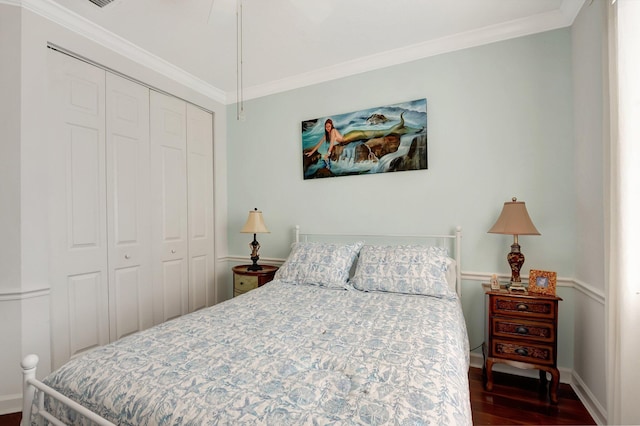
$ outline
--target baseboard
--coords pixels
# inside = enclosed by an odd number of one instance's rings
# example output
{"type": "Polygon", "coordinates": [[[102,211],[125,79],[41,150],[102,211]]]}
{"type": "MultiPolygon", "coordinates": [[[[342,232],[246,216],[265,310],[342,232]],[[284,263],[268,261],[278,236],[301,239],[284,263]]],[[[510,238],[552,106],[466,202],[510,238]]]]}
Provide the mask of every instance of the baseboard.
{"type": "MultiPolygon", "coordinates": [[[[530,369],[522,369],[510,366],[506,364],[496,363],[493,367],[493,371],[505,373],[524,377],[539,378],[539,374],[538,370],[530,369]]],[[[481,353],[472,352],[470,355],[470,366],[478,368],[483,368],[484,359],[481,353]]],[[[558,368],[560,375],[560,383],[572,384],[572,370],[565,368],[558,368]]]]}
{"type": "Polygon", "coordinates": [[[0,415],[9,414],[23,411],[22,410],[22,394],[11,394],[9,395],[0,395],[0,415]]]}
{"type": "Polygon", "coordinates": [[[606,425],[607,414],[605,410],[590,390],[585,384],[581,377],[574,371],[572,375],[572,387],[583,404],[595,422],[599,425],[606,425]]]}
{"type": "MultiPolygon", "coordinates": [[[[606,412],[582,379],[573,370],[565,368],[559,368],[560,376],[560,382],[570,385],[593,419],[599,425],[606,425],[606,412]]],[[[526,377],[535,378],[539,377],[537,370],[518,369],[505,364],[494,364],[493,371],[496,371],[526,377]]],[[[481,353],[472,352],[470,355],[470,367],[483,368],[484,359],[481,353]]]]}

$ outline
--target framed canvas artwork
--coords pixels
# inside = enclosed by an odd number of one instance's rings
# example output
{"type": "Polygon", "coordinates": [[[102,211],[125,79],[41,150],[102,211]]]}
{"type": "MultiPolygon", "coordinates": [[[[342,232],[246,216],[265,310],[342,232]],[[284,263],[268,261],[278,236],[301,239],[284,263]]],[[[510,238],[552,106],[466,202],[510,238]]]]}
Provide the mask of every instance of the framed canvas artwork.
{"type": "Polygon", "coordinates": [[[427,169],[427,99],[420,99],[386,106],[376,107],[363,110],[306,120],[301,123],[301,131],[303,166],[303,178],[307,179],[427,169]]]}

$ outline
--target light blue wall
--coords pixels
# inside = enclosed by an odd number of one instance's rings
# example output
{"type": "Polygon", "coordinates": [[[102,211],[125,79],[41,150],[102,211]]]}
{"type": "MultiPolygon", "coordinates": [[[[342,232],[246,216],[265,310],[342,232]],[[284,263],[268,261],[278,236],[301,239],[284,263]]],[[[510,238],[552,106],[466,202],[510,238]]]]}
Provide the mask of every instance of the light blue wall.
{"type": "MultiPolygon", "coordinates": [[[[246,121],[236,121],[235,105],[228,107],[228,179],[229,255],[247,256],[250,236],[238,233],[252,207],[261,208],[271,234],[259,236],[262,257],[286,258],[294,224],[308,231],[364,233],[429,233],[451,231],[457,224],[463,227],[462,272],[508,273],[506,255],[513,237],[487,234],[505,202],[515,196],[526,202],[529,213],[542,236],[523,236],[519,240],[526,258],[523,274],[531,268],[556,271],[560,277],[574,277],[575,218],[571,48],[570,29],[562,29],[450,53],[245,102],[246,121]],[[427,98],[429,170],[365,176],[355,176],[303,181],[300,124],[303,120],[420,98],[427,98]]],[[[465,283],[465,309],[472,345],[482,342],[482,298],[477,283],[465,283]]],[[[561,365],[572,366],[572,344],[559,351],[561,365]]],[[[571,318],[569,302],[561,317],[571,318]]],[[[568,318],[565,322],[568,331],[574,324],[568,318]]]]}
{"type": "MultiPolygon", "coordinates": [[[[606,292],[606,263],[607,255],[605,251],[606,209],[609,204],[606,200],[608,167],[608,137],[609,131],[608,112],[608,75],[603,64],[608,64],[607,39],[607,14],[608,2],[594,2],[583,7],[572,25],[572,37],[574,110],[576,205],[577,217],[575,278],[594,291],[590,292],[575,292],[574,374],[586,385],[599,407],[607,407],[606,364],[607,353],[605,296],[606,292]]],[[[606,417],[607,410],[602,409],[598,415],[601,419],[606,417]]]]}

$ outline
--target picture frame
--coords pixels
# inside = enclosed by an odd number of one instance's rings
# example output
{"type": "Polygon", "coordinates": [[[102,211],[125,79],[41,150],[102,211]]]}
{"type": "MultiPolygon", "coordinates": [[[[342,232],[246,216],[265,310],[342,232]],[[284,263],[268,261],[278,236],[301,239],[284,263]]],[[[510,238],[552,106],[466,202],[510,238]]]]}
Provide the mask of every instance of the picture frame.
{"type": "Polygon", "coordinates": [[[491,279],[490,281],[490,285],[492,290],[499,290],[500,288],[500,284],[496,274],[493,274],[491,279]]]}
{"type": "Polygon", "coordinates": [[[556,272],[539,270],[535,270],[531,269],[529,273],[529,279],[528,292],[533,293],[551,296],[556,296],[556,288],[557,276],[556,272]]]}
{"type": "Polygon", "coordinates": [[[344,113],[337,113],[301,121],[301,147],[303,180],[333,177],[361,175],[406,171],[428,170],[427,146],[427,98],[422,98],[389,105],[380,106],[344,113]]]}

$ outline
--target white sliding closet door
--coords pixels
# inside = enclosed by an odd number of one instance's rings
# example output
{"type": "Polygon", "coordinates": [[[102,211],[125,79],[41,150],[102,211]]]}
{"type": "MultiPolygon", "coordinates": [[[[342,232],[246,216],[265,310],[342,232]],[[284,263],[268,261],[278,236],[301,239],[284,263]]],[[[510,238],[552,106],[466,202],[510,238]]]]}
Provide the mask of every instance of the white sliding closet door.
{"type": "Polygon", "coordinates": [[[187,164],[186,131],[186,102],[151,90],[150,94],[151,178],[152,213],[151,211],[154,300],[154,320],[156,324],[184,314],[188,312],[188,252],[187,179],[186,168],[187,164]]]}
{"type": "Polygon", "coordinates": [[[149,88],[107,72],[106,79],[106,131],[108,250],[110,340],[115,340],[153,325],[153,292],[151,274],[149,171],[149,88]]]}
{"type": "Polygon", "coordinates": [[[54,367],[59,367],[71,357],[91,348],[107,343],[109,339],[108,306],[108,292],[105,161],[105,71],[50,50],[49,96],[50,102],[50,137],[48,141],[50,161],[50,199],[49,206],[51,248],[50,261],[52,328],[52,359],[54,367]]]}
{"type": "Polygon", "coordinates": [[[189,218],[188,222],[189,240],[189,312],[214,304],[214,299],[214,253],[213,228],[214,224],[213,211],[213,152],[212,139],[213,125],[212,114],[188,103],[187,106],[188,189],[188,204],[189,218]]]}

